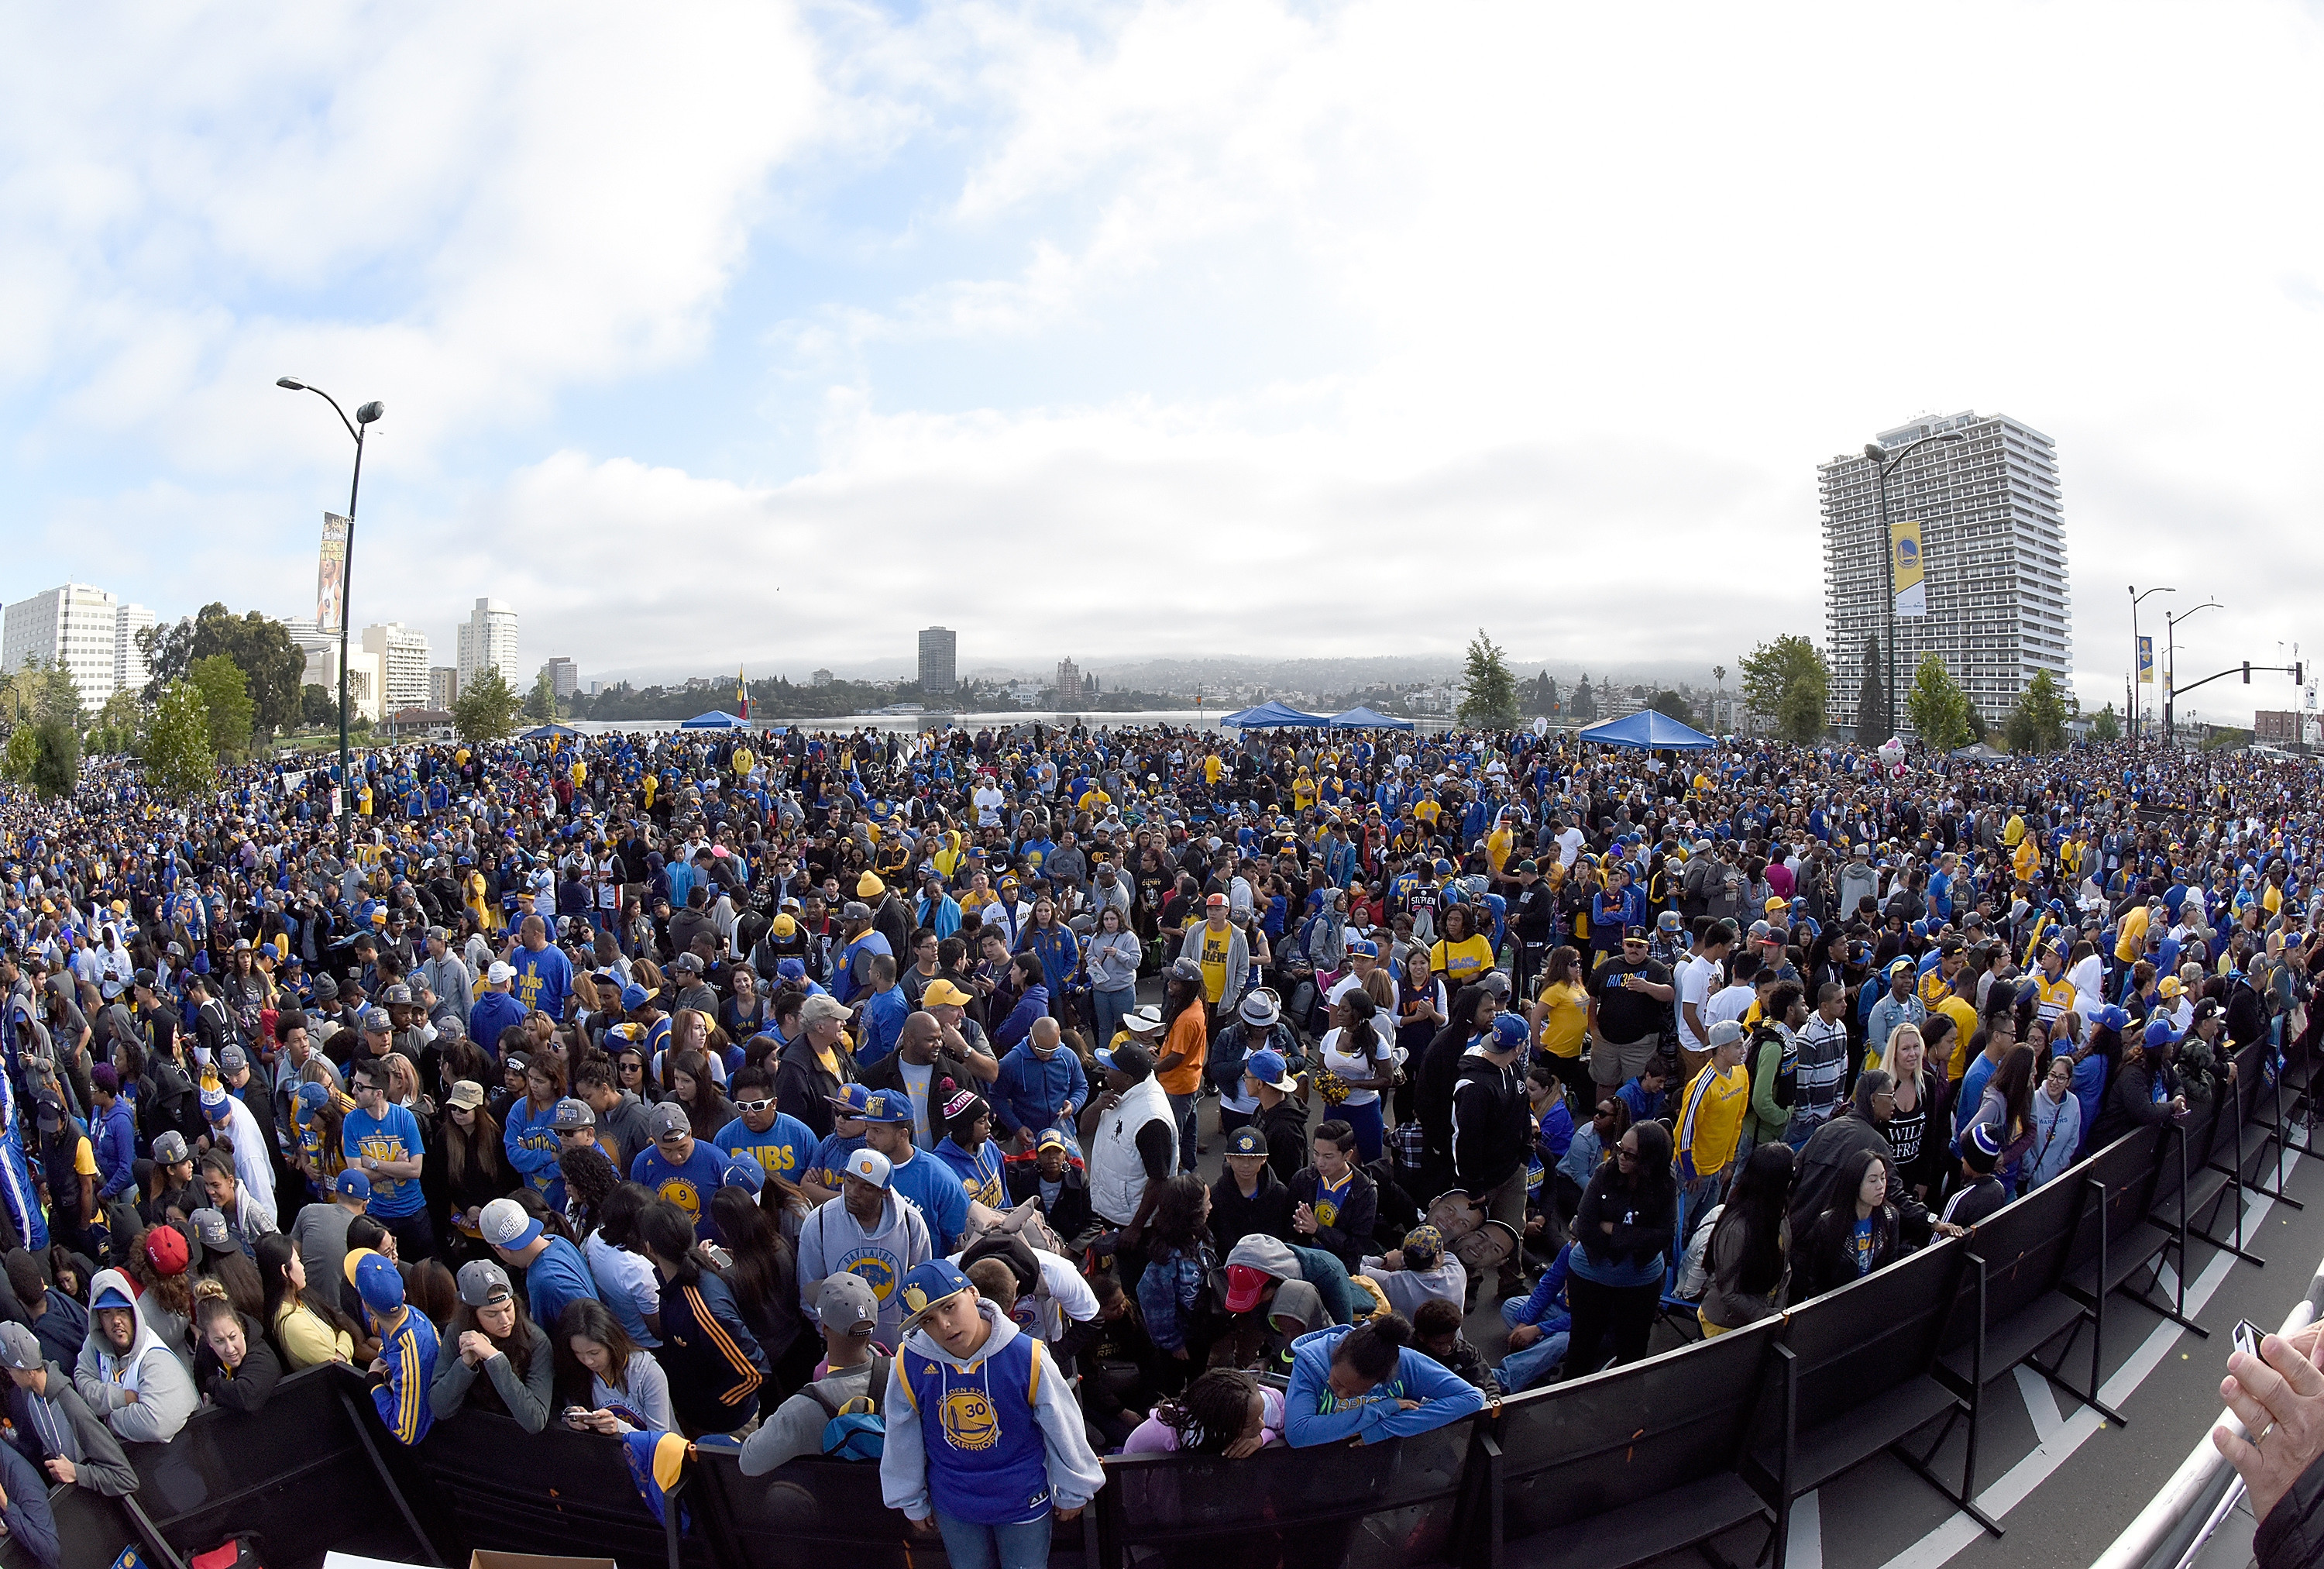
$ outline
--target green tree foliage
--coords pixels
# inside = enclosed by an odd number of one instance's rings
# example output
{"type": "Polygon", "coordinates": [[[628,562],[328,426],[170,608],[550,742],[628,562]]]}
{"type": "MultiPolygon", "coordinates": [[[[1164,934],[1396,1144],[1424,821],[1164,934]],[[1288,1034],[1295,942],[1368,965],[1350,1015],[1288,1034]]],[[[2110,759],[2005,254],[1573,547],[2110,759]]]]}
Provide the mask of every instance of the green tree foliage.
{"type": "Polygon", "coordinates": [[[1540,672],[1531,680],[1520,684],[1520,706],[1523,714],[1527,716],[1554,715],[1558,711],[1559,691],[1557,682],[1545,671],[1540,672]]]}
{"type": "Polygon", "coordinates": [[[244,672],[253,732],[261,736],[296,727],[302,718],[302,682],[306,658],[281,623],[254,611],[236,617],[222,604],[211,603],[192,617],[143,631],[137,635],[153,676],[144,691],[148,701],[157,701],[161,688],[171,681],[188,677],[197,660],[221,655],[230,660],[244,672]]]}
{"type": "Polygon", "coordinates": [[[1665,689],[1655,692],[1645,706],[1648,708],[1665,715],[1692,727],[1696,727],[1697,722],[1691,706],[1675,691],[1665,689]]]}
{"type": "Polygon", "coordinates": [[[1787,633],[1760,646],[1739,660],[1739,683],[1748,708],[1773,719],[1782,738],[1802,743],[1816,742],[1824,733],[1830,685],[1830,669],[1810,639],[1787,633]]]}
{"type": "Polygon", "coordinates": [[[461,739],[471,742],[498,739],[513,733],[523,702],[496,667],[492,667],[470,682],[461,692],[453,707],[456,730],[461,739]]]}
{"type": "Polygon", "coordinates": [[[1969,744],[1976,737],[1972,706],[1965,691],[1954,681],[1941,658],[1933,652],[1923,655],[1906,696],[1906,710],[1912,727],[1923,744],[1942,752],[1969,744]]]}
{"type": "Polygon", "coordinates": [[[85,740],[85,750],[95,754],[137,755],[146,716],[139,693],[124,688],[113,694],[99,712],[85,740]]]}
{"type": "Polygon", "coordinates": [[[240,759],[248,752],[253,737],[254,704],[248,691],[245,673],[233,659],[222,653],[193,660],[186,678],[202,694],[213,756],[220,762],[240,759]]]}
{"type": "Polygon", "coordinates": [[[1895,734],[1886,691],[1886,674],[1880,643],[1877,637],[1868,638],[1861,659],[1862,677],[1858,697],[1856,739],[1859,745],[1876,746],[1884,743],[1895,734]]]}
{"type": "Polygon", "coordinates": [[[1502,650],[1480,629],[1467,649],[1462,698],[1457,715],[1461,725],[1499,730],[1514,727],[1519,717],[1516,682],[1502,650]]]}
{"type": "Polygon", "coordinates": [[[190,679],[180,678],[163,688],[148,733],[143,759],[147,783],[166,797],[181,799],[215,789],[217,756],[207,705],[201,688],[190,679]]]}
{"type": "Polygon", "coordinates": [[[1569,716],[1583,723],[1594,721],[1599,717],[1599,708],[1596,693],[1591,685],[1585,670],[1572,697],[1569,707],[1569,716]]]}
{"type": "Polygon", "coordinates": [[[524,701],[522,712],[524,717],[541,723],[555,723],[558,717],[558,704],[553,683],[547,667],[543,666],[538,673],[535,683],[524,701]]]}
{"type": "Polygon", "coordinates": [[[2122,734],[2122,726],[2120,719],[2109,700],[2093,720],[2092,737],[2102,743],[2118,741],[2122,734]]]}
{"type": "Polygon", "coordinates": [[[53,799],[69,796],[77,786],[81,749],[82,710],[78,688],[67,667],[32,660],[14,678],[7,701],[8,715],[13,724],[5,752],[0,752],[0,773],[53,799]]]}
{"type": "Polygon", "coordinates": [[[337,723],[337,705],[335,692],[321,684],[307,684],[301,689],[300,725],[307,729],[335,729],[337,723]]]}
{"type": "Polygon", "coordinates": [[[2066,723],[2070,712],[2064,696],[2051,672],[2040,669],[2027,686],[2006,721],[2004,733],[2012,752],[2048,752],[2061,750],[2065,743],[2066,723]]]}

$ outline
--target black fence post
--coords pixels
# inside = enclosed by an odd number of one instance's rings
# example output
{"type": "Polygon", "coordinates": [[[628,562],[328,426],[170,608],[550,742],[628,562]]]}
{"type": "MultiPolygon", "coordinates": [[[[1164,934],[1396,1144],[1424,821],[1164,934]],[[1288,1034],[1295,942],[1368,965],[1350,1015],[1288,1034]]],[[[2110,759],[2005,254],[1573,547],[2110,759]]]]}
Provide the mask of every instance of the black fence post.
{"type": "Polygon", "coordinates": [[[380,1481],[386,1490],[419,1547],[436,1569],[446,1569],[445,1563],[395,1481],[361,1415],[344,1389],[334,1391],[373,1465],[380,1481]]]}

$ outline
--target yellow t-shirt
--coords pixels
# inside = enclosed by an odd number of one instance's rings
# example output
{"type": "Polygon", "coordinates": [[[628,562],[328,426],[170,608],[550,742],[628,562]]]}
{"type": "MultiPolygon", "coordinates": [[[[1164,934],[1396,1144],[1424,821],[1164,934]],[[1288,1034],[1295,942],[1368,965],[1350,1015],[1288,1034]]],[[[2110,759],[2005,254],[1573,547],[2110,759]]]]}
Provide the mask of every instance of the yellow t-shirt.
{"type": "Polygon", "coordinates": [[[2037,975],[2034,983],[2039,1001],[2038,1009],[2039,1016],[2045,1021],[2053,1022],[2074,1005],[2075,989],[2061,974],[2057,980],[2052,981],[2037,975]]]}
{"type": "Polygon", "coordinates": [[[1224,765],[1222,759],[1215,753],[1211,753],[1205,757],[1204,765],[1205,783],[1211,785],[1216,785],[1223,774],[1224,765]]]}
{"type": "Polygon", "coordinates": [[[1569,1060],[1578,1057],[1586,1034],[1589,1000],[1586,989],[1575,981],[1544,986],[1539,996],[1543,1015],[1536,1043],[1548,1055],[1569,1060]]]}
{"type": "Polygon", "coordinates": [[[1222,999],[1228,975],[1228,964],[1234,931],[1231,926],[1214,933],[1204,924],[1198,955],[1206,1001],[1214,1004],[1222,999]]]}
{"type": "Polygon", "coordinates": [[[1718,1173],[1734,1158],[1741,1125],[1749,1103],[1749,1076],[1741,1064],[1723,1071],[1708,1062],[1686,1088],[1676,1139],[1677,1148],[1692,1168],[1683,1174],[1689,1178],[1718,1173]]]}
{"type": "Polygon", "coordinates": [[[1440,939],[1433,947],[1430,959],[1436,973],[1443,976],[1449,987],[1456,987],[1475,980],[1492,966],[1494,955],[1489,940],[1481,936],[1471,936],[1456,946],[1440,939]]]}
{"type": "Polygon", "coordinates": [[[1514,835],[1505,827],[1498,828],[1487,836],[1486,846],[1489,864],[1497,876],[1502,874],[1514,846],[1514,835]]]}
{"type": "Polygon", "coordinates": [[[2144,905],[2137,905],[2123,914],[2119,923],[2119,933],[2115,955],[2119,963],[2129,964],[2136,960],[2144,946],[2144,940],[2149,922],[2149,910],[2144,905]]]}

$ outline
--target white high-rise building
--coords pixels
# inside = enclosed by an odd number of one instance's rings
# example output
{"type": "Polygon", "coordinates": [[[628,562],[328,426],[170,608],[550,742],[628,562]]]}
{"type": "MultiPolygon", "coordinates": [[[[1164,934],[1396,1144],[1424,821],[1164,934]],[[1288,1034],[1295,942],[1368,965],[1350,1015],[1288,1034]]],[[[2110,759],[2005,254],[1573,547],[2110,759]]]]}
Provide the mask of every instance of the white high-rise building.
{"type": "Polygon", "coordinates": [[[458,670],[454,667],[432,667],[429,672],[428,707],[448,712],[456,700],[459,689],[458,670]]]}
{"type": "Polygon", "coordinates": [[[430,641],[425,633],[398,623],[374,624],[363,629],[359,640],[365,653],[378,657],[383,665],[387,711],[392,713],[405,708],[429,706],[430,641]]]}
{"type": "MultiPolygon", "coordinates": [[[[2071,622],[2059,472],[2052,438],[2005,415],[1962,413],[1924,419],[1878,434],[1877,445],[1892,452],[1927,436],[1957,431],[1962,439],[1930,443],[1909,454],[1887,477],[1887,518],[1892,522],[1919,522],[1926,614],[1895,618],[1896,725],[1908,723],[1903,700],[1923,653],[1936,652],[1988,724],[2001,724],[2037,671],[2047,669],[2063,684],[2070,676],[2071,622]]],[[[1846,727],[1856,724],[1867,639],[1878,638],[1886,654],[1888,543],[1881,530],[1875,463],[1859,451],[1819,466],[1831,720],[1846,727]]]]}
{"type": "Polygon", "coordinates": [[[489,598],[477,598],[470,617],[458,630],[456,666],[460,688],[465,691],[485,669],[497,668],[512,686],[525,685],[517,678],[518,614],[503,602],[489,598]]]}
{"type": "Polygon", "coordinates": [[[156,627],[157,619],[153,611],[136,604],[119,605],[115,618],[114,668],[114,690],[141,691],[152,678],[151,668],[136,637],[140,632],[156,627]]]}
{"type": "Polygon", "coordinates": [[[549,675],[553,695],[559,702],[571,699],[578,690],[579,684],[576,663],[569,657],[551,657],[545,667],[549,675]]]}
{"type": "Polygon", "coordinates": [[[949,693],[956,688],[956,664],[957,632],[939,626],[921,629],[918,635],[918,682],[924,694],[949,693]]]}
{"type": "MultiPolygon", "coordinates": [[[[69,583],[8,605],[0,613],[0,669],[16,673],[35,659],[46,665],[61,664],[71,672],[86,709],[99,707],[117,688],[120,603],[111,593],[83,584],[69,583]]],[[[139,609],[149,625],[152,615],[139,609]]]]}

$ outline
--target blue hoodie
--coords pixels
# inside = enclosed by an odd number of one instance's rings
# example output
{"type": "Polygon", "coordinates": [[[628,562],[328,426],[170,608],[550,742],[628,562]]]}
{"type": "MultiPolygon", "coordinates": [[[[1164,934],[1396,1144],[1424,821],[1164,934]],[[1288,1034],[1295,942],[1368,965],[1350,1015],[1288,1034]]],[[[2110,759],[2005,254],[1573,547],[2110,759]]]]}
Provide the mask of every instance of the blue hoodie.
{"type": "Polygon", "coordinates": [[[102,1179],[97,1191],[99,1201],[107,1201],[122,1194],[134,1180],[134,1164],[135,1157],[136,1137],[129,1102],[116,1096],[110,1109],[100,1117],[92,1151],[102,1179]]]}
{"type": "Polygon", "coordinates": [[[1085,1073],[1076,1055],[1061,1048],[1043,1062],[1027,1039],[1010,1050],[1001,1062],[998,1076],[986,1090],[1001,1132],[1011,1134],[1023,1128],[1037,1131],[1056,1124],[1063,1113],[1077,1114],[1088,1099],[1089,1089],[1085,1073]]]}
{"type": "Polygon", "coordinates": [[[1353,1326],[1335,1326],[1302,1335],[1293,1344],[1293,1368],[1285,1404],[1286,1436],[1292,1447],[1312,1447],[1360,1437],[1367,1443],[1432,1431],[1481,1410],[1485,1401],[1481,1391],[1429,1357],[1408,1347],[1401,1348],[1397,1369],[1351,1404],[1342,1404],[1329,1388],[1332,1361],[1339,1343],[1353,1326]],[[1417,1409],[1406,1410],[1397,1403],[1405,1398],[1423,1402],[1417,1409]]]}

